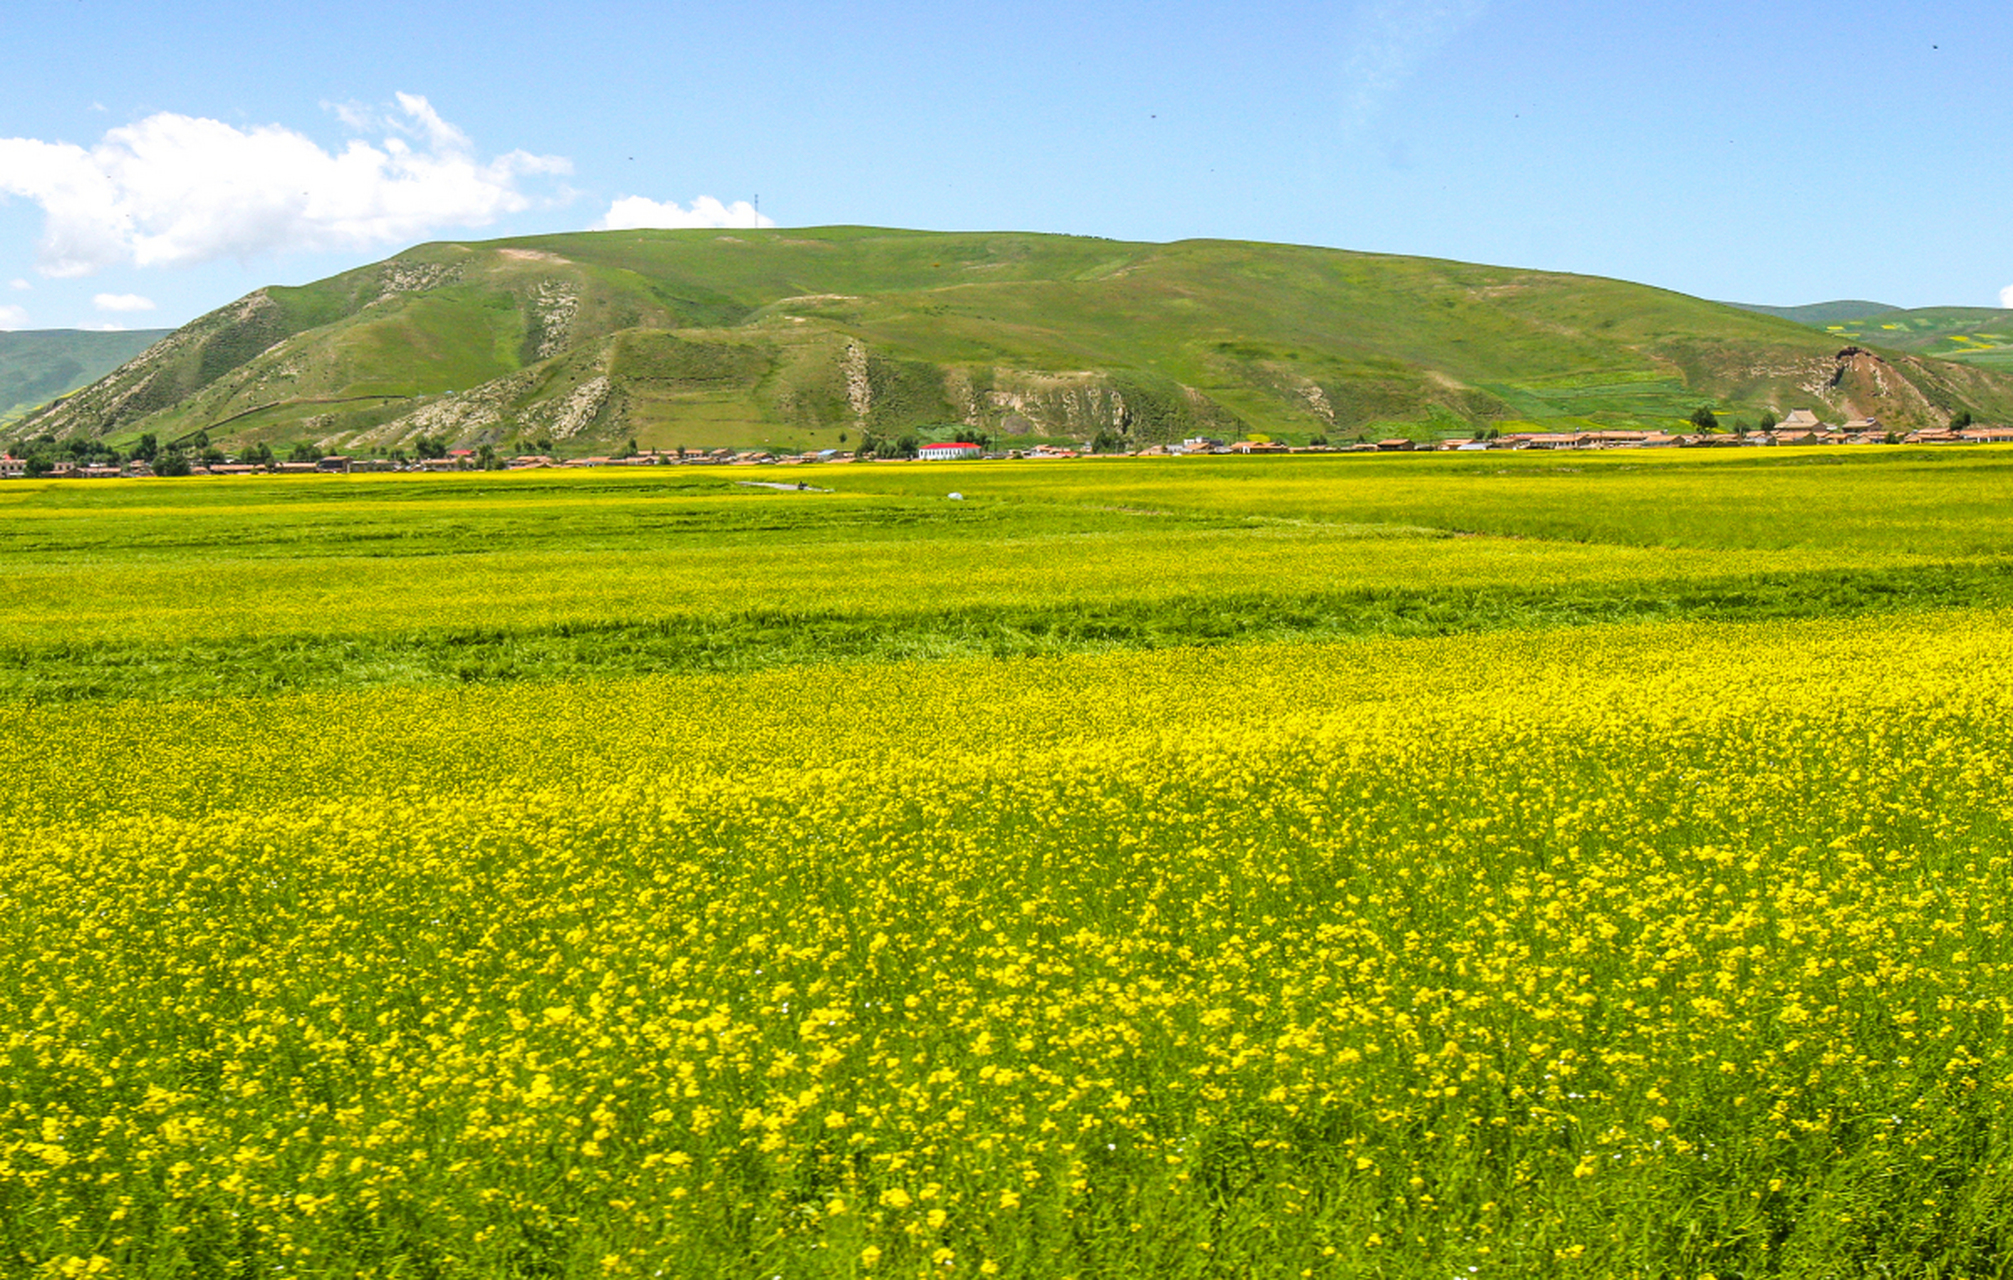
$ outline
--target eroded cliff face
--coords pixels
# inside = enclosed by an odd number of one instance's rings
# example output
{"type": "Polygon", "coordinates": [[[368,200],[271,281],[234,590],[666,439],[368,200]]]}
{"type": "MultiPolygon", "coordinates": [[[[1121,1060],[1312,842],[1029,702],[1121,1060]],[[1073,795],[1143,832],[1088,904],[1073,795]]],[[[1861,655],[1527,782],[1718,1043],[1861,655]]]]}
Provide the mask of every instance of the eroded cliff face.
{"type": "Polygon", "coordinates": [[[1965,365],[1848,345],[1825,355],[1777,351],[1755,355],[1715,344],[1709,347],[1678,347],[1670,368],[1703,394],[1728,402],[1770,405],[1778,414],[1803,407],[1833,422],[1868,416],[1899,430],[1946,426],[1959,408],[1991,403],[2004,393],[1994,375],[1965,365]]]}
{"type": "Polygon", "coordinates": [[[1845,347],[1835,355],[1821,381],[1814,379],[1810,390],[1841,413],[1857,417],[1872,417],[1894,427],[1942,426],[1949,422],[1950,411],[1940,408],[1917,385],[1877,353],[1857,347],[1845,347]]]}
{"type": "Polygon", "coordinates": [[[495,443],[517,436],[621,438],[663,427],[664,404],[686,393],[739,402],[763,417],[807,427],[886,433],[954,421],[986,433],[1083,440],[1107,433],[1141,444],[1242,430],[1238,417],[1200,391],[1170,380],[1095,371],[1057,372],[1006,367],[939,366],[887,356],[858,339],[836,338],[824,343],[799,330],[788,350],[763,343],[744,344],[749,373],[745,380],[642,378],[616,351],[628,334],[577,348],[565,356],[424,403],[361,430],[317,437],[328,448],[388,449],[409,444],[423,434],[466,444],[495,443]]]}

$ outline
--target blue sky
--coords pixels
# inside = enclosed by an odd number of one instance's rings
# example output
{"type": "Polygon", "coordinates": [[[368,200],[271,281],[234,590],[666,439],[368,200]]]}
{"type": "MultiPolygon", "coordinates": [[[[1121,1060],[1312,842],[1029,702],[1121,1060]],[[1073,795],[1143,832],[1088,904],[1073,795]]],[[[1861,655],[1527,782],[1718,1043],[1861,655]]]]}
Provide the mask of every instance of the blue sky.
{"type": "Polygon", "coordinates": [[[1996,305],[2013,279],[2013,251],[1991,221],[2012,197],[2013,100],[2000,87],[2013,58],[2013,13],[1993,6],[1787,2],[1666,5],[1510,0],[1382,0],[1329,4],[1022,4],[969,12],[911,3],[430,5],[9,0],[0,29],[0,327],[175,325],[265,283],[298,283],[379,258],[417,241],[585,229],[607,220],[747,222],[754,199],[775,223],[1056,231],[1152,241],[1208,236],[1306,243],[1618,276],[1708,297],[1786,303],[1859,296],[1904,305],[1996,305]]]}

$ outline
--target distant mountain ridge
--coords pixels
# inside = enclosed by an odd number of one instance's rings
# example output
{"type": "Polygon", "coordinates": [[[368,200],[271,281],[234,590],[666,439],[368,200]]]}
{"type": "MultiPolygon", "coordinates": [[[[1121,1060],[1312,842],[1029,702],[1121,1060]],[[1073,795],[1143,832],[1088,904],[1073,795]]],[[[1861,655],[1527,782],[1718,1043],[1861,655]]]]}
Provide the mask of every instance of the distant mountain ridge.
{"type": "Polygon", "coordinates": [[[1837,322],[1857,320],[1897,311],[1902,309],[1887,304],[1860,300],[1839,300],[1795,306],[1773,306],[1760,304],[1732,303],[1726,304],[1746,311],[1774,316],[1807,325],[1820,327],[1837,322]]]}
{"type": "Polygon", "coordinates": [[[62,395],[78,389],[106,375],[173,331],[169,329],[106,331],[57,329],[0,331],[0,425],[10,422],[62,395]]]}
{"type": "Polygon", "coordinates": [[[118,370],[12,431],[176,440],[203,430],[222,442],[309,440],[327,449],[386,450],[428,435],[466,446],[576,440],[578,445],[834,447],[896,432],[1150,441],[1200,434],[1434,433],[1492,423],[1623,426],[1671,424],[1705,402],[1732,416],[1807,407],[1829,416],[1871,415],[1898,427],[1939,425],[1961,410],[1981,420],[2013,421],[2013,379],[1987,367],[1915,356],[1871,338],[1860,344],[1781,318],[1626,282],[1439,260],[1225,240],[1153,244],[1018,233],[945,233],[838,227],[749,231],[622,231],[427,245],[304,287],[263,289],[184,326],[118,370]]]}
{"type": "Polygon", "coordinates": [[[1905,309],[1876,303],[1837,302],[1785,308],[1743,307],[1748,310],[1782,316],[1822,330],[1841,340],[1873,343],[1887,348],[1960,362],[1973,367],[2013,374],[2013,310],[1983,307],[1934,307],[1905,309]]]}

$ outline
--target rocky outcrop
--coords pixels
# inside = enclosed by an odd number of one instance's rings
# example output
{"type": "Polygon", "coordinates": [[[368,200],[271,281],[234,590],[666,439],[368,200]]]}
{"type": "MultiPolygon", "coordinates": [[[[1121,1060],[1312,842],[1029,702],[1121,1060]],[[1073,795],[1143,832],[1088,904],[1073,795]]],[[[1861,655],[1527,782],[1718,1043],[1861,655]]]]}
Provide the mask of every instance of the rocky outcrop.
{"type": "MultiPolygon", "coordinates": [[[[1918,385],[1879,354],[1851,345],[1835,354],[1821,383],[1814,382],[1806,388],[1845,416],[1874,418],[1892,427],[1941,426],[1948,422],[1951,412],[1935,403],[1918,385]]],[[[1910,361],[1919,367],[1909,372],[1927,372],[1918,361],[1910,361]]]]}

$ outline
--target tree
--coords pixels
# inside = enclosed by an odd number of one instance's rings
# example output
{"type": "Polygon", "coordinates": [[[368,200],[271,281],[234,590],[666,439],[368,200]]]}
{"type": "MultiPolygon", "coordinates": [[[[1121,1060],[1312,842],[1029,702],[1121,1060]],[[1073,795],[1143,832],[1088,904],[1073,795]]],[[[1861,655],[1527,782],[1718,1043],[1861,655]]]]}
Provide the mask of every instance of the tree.
{"type": "Polygon", "coordinates": [[[318,461],[322,455],[319,449],[314,445],[305,441],[295,442],[291,449],[288,461],[295,463],[313,463],[318,461]]]}
{"type": "Polygon", "coordinates": [[[1952,416],[1949,426],[1952,431],[1961,430],[1970,427],[1974,420],[1972,415],[1968,409],[1960,409],[1952,416]]]}
{"type": "Polygon", "coordinates": [[[1717,432],[1720,428],[1720,423],[1716,415],[1709,406],[1701,405],[1690,416],[1689,420],[1693,426],[1704,432],[1717,432]]]}
{"type": "Polygon", "coordinates": [[[1322,447],[1328,445],[1328,439],[1325,434],[1321,434],[1317,433],[1309,438],[1309,445],[1315,447],[1322,447]]]}
{"type": "Polygon", "coordinates": [[[1766,432],[1776,426],[1779,420],[1771,410],[1764,410],[1759,421],[1759,430],[1766,432]]]}
{"type": "Polygon", "coordinates": [[[61,453],[80,465],[118,465],[123,460],[118,451],[100,439],[73,437],[62,445],[61,453]]]}
{"type": "Polygon", "coordinates": [[[627,441],[624,450],[619,456],[623,458],[635,457],[639,451],[637,441],[634,437],[630,437],[627,441]]]}
{"type": "Polygon", "coordinates": [[[262,441],[255,444],[243,454],[243,460],[254,465],[269,466],[273,464],[276,459],[270,444],[262,441]]]}
{"type": "Polygon", "coordinates": [[[447,456],[447,442],[442,438],[425,435],[421,435],[414,442],[414,451],[421,459],[439,459],[447,456]]]}
{"type": "Polygon", "coordinates": [[[488,443],[484,443],[477,449],[477,460],[479,468],[483,470],[498,469],[500,465],[495,447],[488,443]]]}
{"type": "Polygon", "coordinates": [[[187,456],[179,446],[171,444],[159,450],[153,462],[153,468],[157,476],[168,477],[188,476],[192,469],[187,456]]]}
{"type": "Polygon", "coordinates": [[[156,455],[159,448],[157,438],[154,433],[142,433],[134,447],[132,456],[136,459],[151,462],[156,455]]]}

